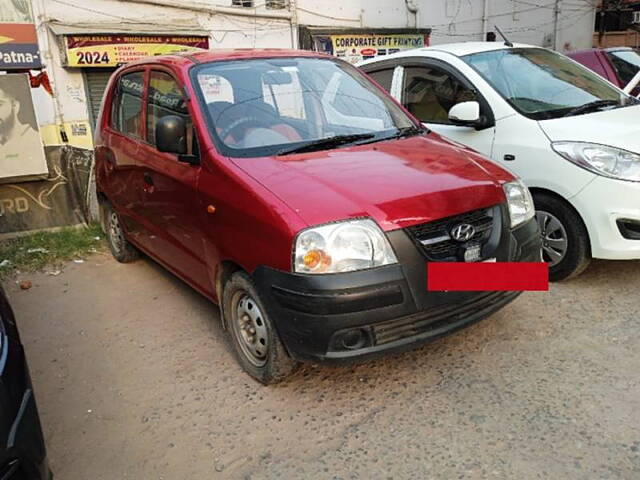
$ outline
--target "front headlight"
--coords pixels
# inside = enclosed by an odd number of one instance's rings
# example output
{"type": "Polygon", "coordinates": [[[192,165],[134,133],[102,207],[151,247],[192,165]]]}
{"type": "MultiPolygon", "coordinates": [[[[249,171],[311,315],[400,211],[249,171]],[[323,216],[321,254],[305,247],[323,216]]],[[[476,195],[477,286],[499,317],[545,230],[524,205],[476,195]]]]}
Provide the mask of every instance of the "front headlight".
{"type": "Polygon", "coordinates": [[[296,238],[294,256],[294,271],[298,273],[317,274],[346,272],[371,268],[396,263],[397,259],[385,235],[375,222],[370,219],[356,219],[314,227],[301,231],[296,238]]]}
{"type": "Polygon", "coordinates": [[[516,180],[503,185],[508,204],[511,222],[511,229],[529,220],[535,216],[535,210],[533,200],[528,188],[519,180],[516,180]]]}
{"type": "Polygon", "coordinates": [[[629,181],[640,181],[640,155],[614,147],[584,142],[553,142],[552,147],[559,155],[568,160],[599,175],[629,181]]]}

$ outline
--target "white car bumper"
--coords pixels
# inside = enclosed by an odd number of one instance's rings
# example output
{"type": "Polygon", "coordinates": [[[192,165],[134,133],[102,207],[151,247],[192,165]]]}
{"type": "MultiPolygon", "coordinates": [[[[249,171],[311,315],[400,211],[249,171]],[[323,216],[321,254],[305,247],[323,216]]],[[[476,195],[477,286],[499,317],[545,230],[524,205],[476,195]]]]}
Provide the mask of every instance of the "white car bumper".
{"type": "Polygon", "coordinates": [[[623,236],[617,223],[621,218],[637,222],[640,229],[640,183],[616,180],[603,177],[598,177],[570,200],[582,217],[589,233],[593,258],[608,259],[640,259],[640,240],[627,239],[623,236]]]}

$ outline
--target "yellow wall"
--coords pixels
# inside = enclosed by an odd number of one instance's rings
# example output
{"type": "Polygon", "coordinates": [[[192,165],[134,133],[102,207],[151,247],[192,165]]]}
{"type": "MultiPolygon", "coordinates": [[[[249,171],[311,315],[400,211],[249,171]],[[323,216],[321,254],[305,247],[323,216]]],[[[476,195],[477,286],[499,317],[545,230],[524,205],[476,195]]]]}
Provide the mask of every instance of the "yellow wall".
{"type": "MultiPolygon", "coordinates": [[[[90,122],[87,120],[82,121],[64,122],[63,127],[68,139],[67,144],[76,147],[86,149],[93,150],[93,142],[90,122]]],[[[53,146],[65,144],[62,139],[59,126],[55,124],[40,125],[40,133],[45,146],[53,146]]]]}

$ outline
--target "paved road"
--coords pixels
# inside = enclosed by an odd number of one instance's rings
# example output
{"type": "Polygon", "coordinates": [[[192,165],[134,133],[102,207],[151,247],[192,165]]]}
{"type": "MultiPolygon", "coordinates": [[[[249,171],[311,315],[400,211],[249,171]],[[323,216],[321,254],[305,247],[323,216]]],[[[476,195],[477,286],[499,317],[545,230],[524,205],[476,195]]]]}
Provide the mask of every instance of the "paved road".
{"type": "Polygon", "coordinates": [[[24,292],[9,284],[9,293],[21,325],[56,480],[112,479],[313,478],[327,479],[580,478],[640,479],[640,294],[640,262],[595,262],[585,275],[567,284],[554,285],[550,293],[529,293],[482,323],[412,352],[352,367],[306,367],[284,384],[263,388],[244,375],[234,361],[219,324],[218,309],[148,259],[121,266],[105,255],[96,255],[83,264],[69,264],[60,276],[30,275],[34,288],[24,292]]]}

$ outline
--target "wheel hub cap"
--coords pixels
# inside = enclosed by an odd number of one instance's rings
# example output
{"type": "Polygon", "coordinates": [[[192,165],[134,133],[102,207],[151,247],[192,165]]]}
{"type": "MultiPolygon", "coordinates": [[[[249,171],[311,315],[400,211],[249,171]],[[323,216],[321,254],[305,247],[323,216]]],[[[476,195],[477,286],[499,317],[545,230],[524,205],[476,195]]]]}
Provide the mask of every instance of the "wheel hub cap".
{"type": "Polygon", "coordinates": [[[566,230],[558,218],[549,212],[541,211],[536,211],[536,216],[539,227],[542,242],[543,258],[552,267],[560,263],[564,258],[568,249],[568,238],[566,230]]]}
{"type": "Polygon", "coordinates": [[[119,224],[119,220],[116,213],[112,211],[109,226],[110,238],[112,246],[117,253],[121,251],[124,239],[123,235],[122,230],[119,224]]]}
{"type": "Polygon", "coordinates": [[[245,293],[239,299],[237,303],[233,328],[235,329],[238,340],[242,350],[245,355],[250,362],[257,366],[263,366],[266,362],[269,345],[268,342],[268,334],[263,315],[255,301],[249,295],[245,293]]]}

